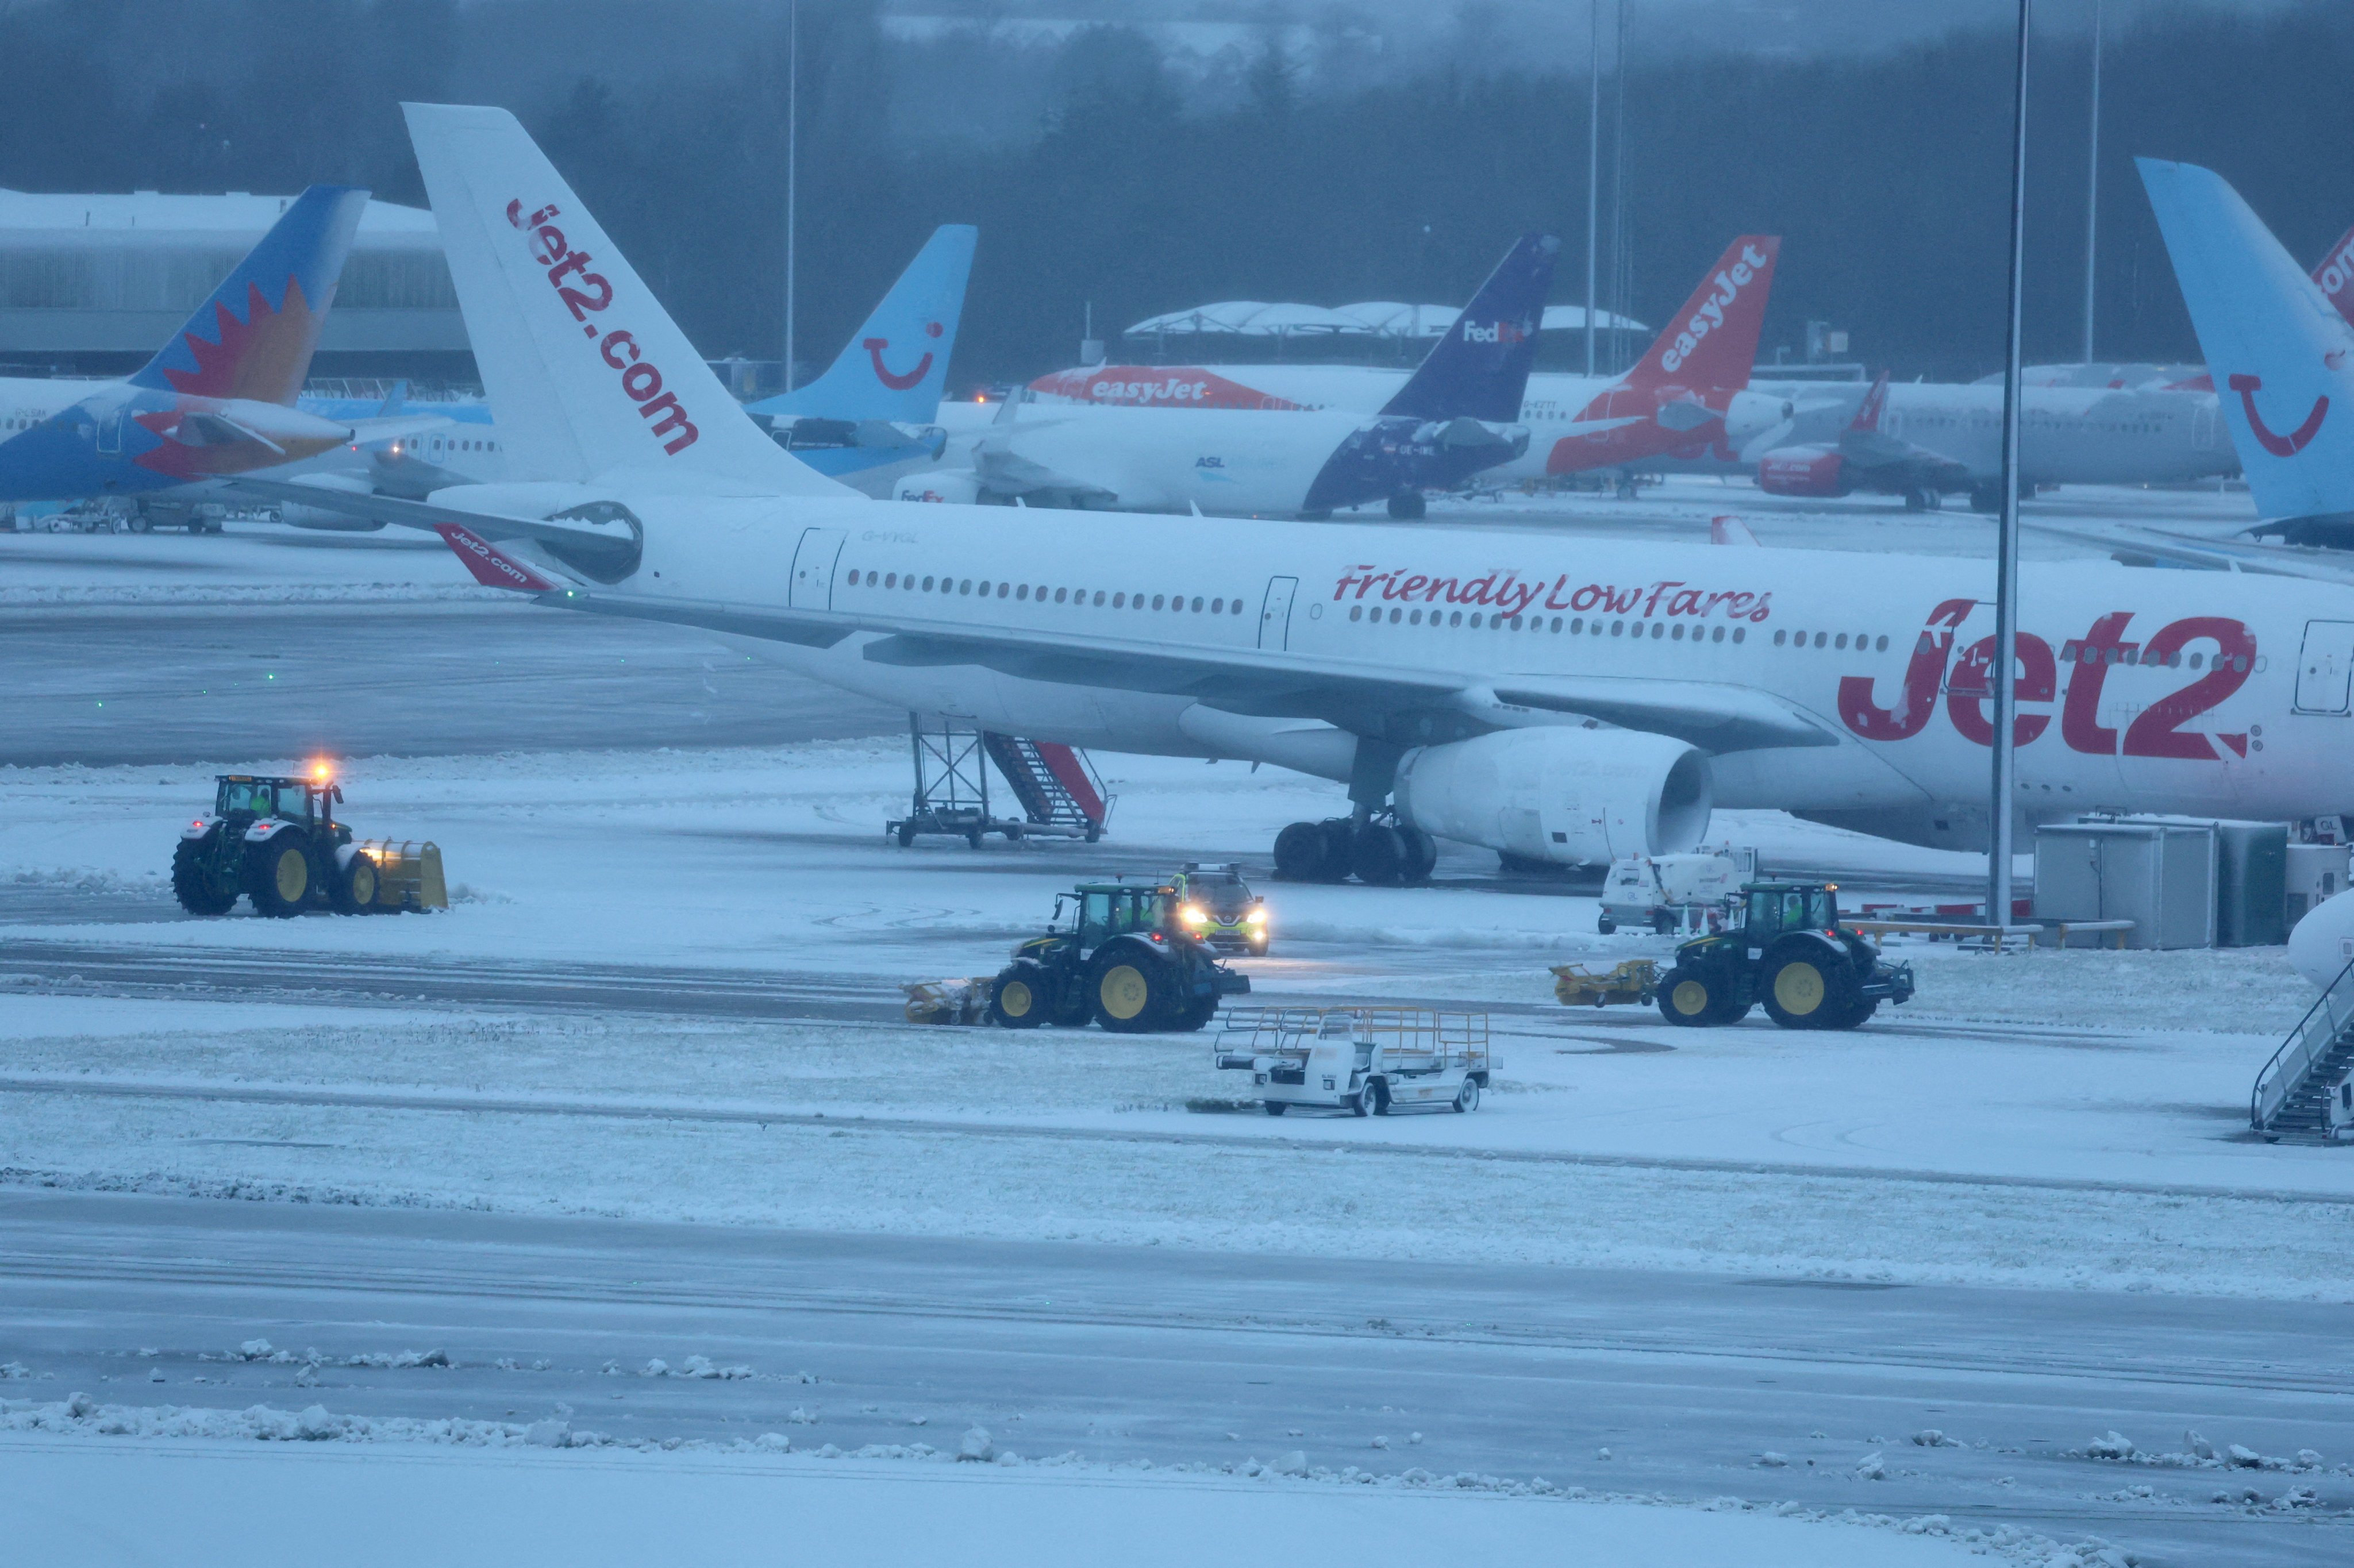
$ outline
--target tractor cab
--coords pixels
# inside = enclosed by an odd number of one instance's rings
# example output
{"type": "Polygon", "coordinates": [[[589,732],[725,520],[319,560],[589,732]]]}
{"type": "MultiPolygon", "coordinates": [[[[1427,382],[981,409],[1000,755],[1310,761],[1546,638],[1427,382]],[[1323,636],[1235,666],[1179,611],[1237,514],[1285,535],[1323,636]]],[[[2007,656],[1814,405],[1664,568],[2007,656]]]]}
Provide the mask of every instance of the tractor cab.
{"type": "Polygon", "coordinates": [[[1754,883],[1744,885],[1739,902],[1741,928],[1748,948],[1767,947],[1783,935],[1802,932],[1819,932],[1836,937],[1840,926],[1836,885],[1754,883]]]}
{"type": "Polygon", "coordinates": [[[326,778],[300,778],[217,775],[214,818],[242,822],[276,819],[318,830],[334,828],[333,806],[343,800],[340,788],[326,778]]]}
{"type": "Polygon", "coordinates": [[[1067,930],[1083,955],[1090,954],[1114,938],[1129,934],[1172,935],[1175,927],[1172,915],[1175,889],[1167,885],[1112,884],[1080,884],[1069,894],[1058,894],[1050,933],[1065,933],[1066,918],[1071,922],[1067,930]]]}

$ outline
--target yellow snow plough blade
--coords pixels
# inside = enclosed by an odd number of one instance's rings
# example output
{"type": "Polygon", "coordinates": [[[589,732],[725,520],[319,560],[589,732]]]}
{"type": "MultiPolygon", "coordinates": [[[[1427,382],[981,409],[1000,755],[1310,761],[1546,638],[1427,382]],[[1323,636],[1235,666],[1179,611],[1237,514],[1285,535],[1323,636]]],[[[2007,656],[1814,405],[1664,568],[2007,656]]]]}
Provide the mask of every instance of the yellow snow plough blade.
{"type": "Polygon", "coordinates": [[[376,908],[388,911],[421,911],[448,908],[449,904],[440,851],[431,841],[387,841],[363,842],[355,848],[376,863],[377,874],[376,908]]]}

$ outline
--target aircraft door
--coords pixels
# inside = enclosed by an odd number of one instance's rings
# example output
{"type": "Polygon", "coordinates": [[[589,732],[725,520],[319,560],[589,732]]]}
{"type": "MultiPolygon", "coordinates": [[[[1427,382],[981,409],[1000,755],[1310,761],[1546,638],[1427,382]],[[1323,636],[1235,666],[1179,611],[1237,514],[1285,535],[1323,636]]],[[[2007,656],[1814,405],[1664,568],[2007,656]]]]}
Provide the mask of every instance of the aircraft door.
{"type": "Polygon", "coordinates": [[[1297,586],[1297,577],[1275,577],[1270,578],[1265,598],[1258,632],[1258,648],[1267,651],[1282,651],[1288,649],[1288,622],[1297,586]]]}
{"type": "Polygon", "coordinates": [[[793,609],[831,609],[834,569],[846,538],[846,530],[813,527],[804,529],[794,558],[789,601],[793,609]]]}
{"type": "Polygon", "coordinates": [[[2216,405],[2203,401],[2194,411],[2193,445],[2200,450],[2216,450],[2221,443],[2219,440],[2216,405]]]}
{"type": "Polygon", "coordinates": [[[2354,621],[2311,620],[2306,624],[2297,675],[2295,707],[2300,713],[2345,715],[2349,709],[2349,677],[2354,677],[2354,621]]]}
{"type": "Polygon", "coordinates": [[[96,450],[104,455],[119,455],[122,448],[122,429],[128,411],[119,407],[111,412],[101,416],[97,423],[96,450]]]}

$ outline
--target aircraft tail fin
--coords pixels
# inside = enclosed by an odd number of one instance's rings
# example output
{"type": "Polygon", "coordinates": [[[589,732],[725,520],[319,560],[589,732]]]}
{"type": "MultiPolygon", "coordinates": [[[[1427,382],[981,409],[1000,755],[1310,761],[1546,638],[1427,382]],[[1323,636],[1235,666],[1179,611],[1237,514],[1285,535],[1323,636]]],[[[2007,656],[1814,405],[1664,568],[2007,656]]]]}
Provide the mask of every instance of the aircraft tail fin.
{"type": "Polygon", "coordinates": [[[1669,386],[1740,389],[1747,386],[1756,356],[1780,243],[1778,236],[1740,236],[1729,245],[1713,268],[1625,378],[1629,387],[1669,386]]]}
{"type": "Polygon", "coordinates": [[[211,397],[249,399],[291,406],[303,383],[344,264],[369,194],[366,189],[315,185],[305,190],[170,340],[131,380],[138,387],[211,397]]]}
{"type": "Polygon", "coordinates": [[[511,477],[587,482],[618,467],[652,470],[693,486],[758,493],[835,495],[849,492],[790,457],[753,423],[514,116],[501,108],[414,104],[402,105],[488,398],[495,410],[511,477]]]}
{"type": "Polygon", "coordinates": [[[2340,314],[2354,323],[2354,228],[2350,228],[2326,253],[2310,275],[2340,314]]]}
{"type": "Polygon", "coordinates": [[[1851,430],[1860,433],[1876,432],[1885,409],[1888,395],[1889,375],[1883,371],[1861,403],[1850,427],[1851,430]]]}
{"type": "Polygon", "coordinates": [[[2266,520],[2354,514],[2354,328],[2226,181],[2204,167],[2145,158],[2137,160],[2258,512],[2266,520]]]}
{"type": "Polygon", "coordinates": [[[1560,238],[1546,233],[1522,236],[1453,323],[1381,413],[1431,420],[1465,417],[1499,423],[1515,423],[1522,416],[1528,376],[1533,365],[1545,301],[1561,246],[1560,238]]]}
{"type": "Polygon", "coordinates": [[[849,421],[879,419],[927,425],[936,418],[958,330],[978,232],[970,225],[946,225],[938,228],[824,374],[807,385],[748,406],[754,414],[771,416],[815,415],[849,421]]]}

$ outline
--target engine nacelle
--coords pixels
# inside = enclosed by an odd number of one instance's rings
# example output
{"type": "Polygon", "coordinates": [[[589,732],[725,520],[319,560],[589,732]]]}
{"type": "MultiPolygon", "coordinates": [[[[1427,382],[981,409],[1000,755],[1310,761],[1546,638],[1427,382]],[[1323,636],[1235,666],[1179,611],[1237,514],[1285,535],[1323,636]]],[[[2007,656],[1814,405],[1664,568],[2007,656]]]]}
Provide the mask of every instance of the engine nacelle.
{"type": "Polygon", "coordinates": [[[1840,497],[1852,493],[1853,482],[1844,470],[1844,458],[1840,452],[1792,447],[1766,453],[1758,464],[1758,488],[1771,494],[1802,497],[1840,497]]]}
{"type": "Polygon", "coordinates": [[[893,499],[899,502],[962,504],[978,503],[981,493],[978,475],[970,470],[920,471],[902,478],[895,485],[893,499]]]}
{"type": "Polygon", "coordinates": [[[1566,864],[1605,863],[1626,855],[1686,853],[1706,837],[1712,808],[1711,773],[1705,753],[1670,737],[1638,731],[1532,726],[1407,751],[1397,769],[1394,798],[1402,819],[1431,834],[1530,859],[1566,864]]]}

